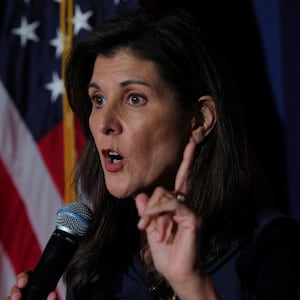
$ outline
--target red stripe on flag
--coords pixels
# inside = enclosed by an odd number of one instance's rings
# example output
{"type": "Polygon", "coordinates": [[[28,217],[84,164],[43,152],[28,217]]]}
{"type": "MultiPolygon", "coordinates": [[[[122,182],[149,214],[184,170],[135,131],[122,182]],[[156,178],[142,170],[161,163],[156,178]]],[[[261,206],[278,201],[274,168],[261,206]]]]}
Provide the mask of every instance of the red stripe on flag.
{"type": "Polygon", "coordinates": [[[61,121],[58,125],[51,130],[38,142],[38,146],[47,167],[59,192],[63,199],[64,193],[64,178],[63,147],[63,138],[62,131],[63,133],[62,125],[61,121]]]}
{"type": "Polygon", "coordinates": [[[4,250],[9,258],[12,265],[16,273],[26,270],[34,268],[41,254],[41,250],[27,215],[25,206],[7,172],[0,159],[0,176],[1,180],[0,191],[1,197],[4,198],[2,203],[6,206],[0,210],[0,217],[2,225],[0,228],[0,239],[2,242],[4,250]]]}

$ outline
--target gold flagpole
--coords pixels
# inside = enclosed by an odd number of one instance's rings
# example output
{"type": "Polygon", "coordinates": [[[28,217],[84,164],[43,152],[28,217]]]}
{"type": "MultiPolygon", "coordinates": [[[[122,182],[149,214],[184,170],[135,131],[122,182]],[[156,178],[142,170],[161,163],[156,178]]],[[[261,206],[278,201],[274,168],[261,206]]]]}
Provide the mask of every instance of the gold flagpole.
{"type": "MultiPolygon", "coordinates": [[[[74,117],[73,113],[68,103],[67,96],[64,88],[62,97],[63,117],[63,134],[64,156],[64,173],[65,191],[65,195],[64,199],[65,203],[73,202],[75,199],[75,193],[73,184],[75,163],[76,158],[75,151],[75,138],[74,117]]],[[[61,0],[60,7],[60,30],[61,30],[63,46],[62,61],[61,68],[62,66],[62,78],[64,78],[64,71],[66,63],[67,56],[73,42],[73,26],[72,22],[73,14],[73,0],[61,0]]]]}

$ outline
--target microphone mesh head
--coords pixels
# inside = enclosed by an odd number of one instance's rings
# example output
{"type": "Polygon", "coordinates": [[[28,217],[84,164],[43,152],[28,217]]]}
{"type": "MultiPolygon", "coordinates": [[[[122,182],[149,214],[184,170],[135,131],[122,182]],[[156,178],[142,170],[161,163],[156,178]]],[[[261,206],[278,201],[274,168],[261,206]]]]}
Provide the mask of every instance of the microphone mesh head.
{"type": "Polygon", "coordinates": [[[92,213],[89,207],[82,203],[77,202],[73,202],[66,205],[57,211],[56,220],[56,228],[60,229],[69,233],[74,234],[78,237],[84,237],[87,233],[92,222],[92,213]]]}

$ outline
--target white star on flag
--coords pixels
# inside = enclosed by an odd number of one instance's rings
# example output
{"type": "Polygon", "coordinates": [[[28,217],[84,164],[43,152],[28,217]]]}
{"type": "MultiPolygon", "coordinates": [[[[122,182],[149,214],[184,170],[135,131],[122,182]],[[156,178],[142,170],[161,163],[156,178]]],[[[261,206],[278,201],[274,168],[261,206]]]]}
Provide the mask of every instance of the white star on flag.
{"type": "Polygon", "coordinates": [[[45,87],[46,89],[51,91],[51,102],[56,102],[58,97],[58,96],[62,95],[63,91],[63,81],[56,72],[53,72],[52,75],[52,81],[46,84],[45,87]]]}
{"type": "Polygon", "coordinates": [[[21,22],[21,24],[19,28],[12,29],[13,34],[19,35],[21,38],[21,46],[24,47],[26,46],[27,42],[27,40],[32,40],[36,42],[39,40],[39,39],[35,32],[34,32],[37,27],[39,26],[39,22],[37,21],[34,22],[30,24],[29,25],[26,17],[22,17],[21,22]]]}
{"type": "Polygon", "coordinates": [[[73,17],[74,31],[74,35],[77,35],[81,29],[86,29],[84,30],[90,31],[92,28],[88,23],[87,21],[89,17],[94,13],[90,10],[84,13],[82,13],[82,12],[79,5],[76,5],[75,8],[75,16],[73,17]]]}
{"type": "Polygon", "coordinates": [[[54,46],[56,49],[55,57],[58,58],[60,57],[63,51],[63,41],[61,32],[58,28],[57,30],[57,35],[55,39],[50,40],[50,45],[54,46]]]}

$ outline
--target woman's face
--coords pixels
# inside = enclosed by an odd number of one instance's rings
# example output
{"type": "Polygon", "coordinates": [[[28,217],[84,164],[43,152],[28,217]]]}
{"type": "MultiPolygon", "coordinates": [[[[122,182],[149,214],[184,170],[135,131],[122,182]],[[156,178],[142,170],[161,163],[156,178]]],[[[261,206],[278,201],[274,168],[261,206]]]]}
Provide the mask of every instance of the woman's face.
{"type": "Polygon", "coordinates": [[[115,196],[121,198],[132,196],[139,192],[151,192],[153,188],[159,185],[170,189],[174,188],[174,182],[177,169],[182,158],[182,153],[191,133],[190,122],[186,114],[175,100],[173,93],[163,81],[159,75],[153,63],[149,61],[139,59],[124,50],[109,58],[100,56],[96,59],[92,76],[88,89],[89,96],[93,105],[89,121],[90,128],[99,154],[108,190],[115,196]]]}

